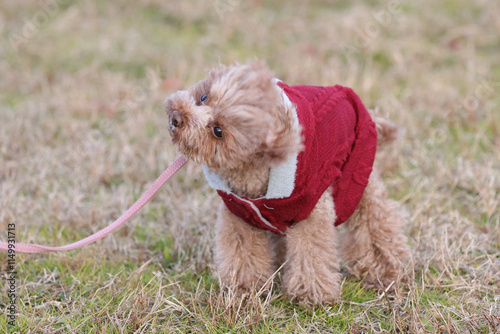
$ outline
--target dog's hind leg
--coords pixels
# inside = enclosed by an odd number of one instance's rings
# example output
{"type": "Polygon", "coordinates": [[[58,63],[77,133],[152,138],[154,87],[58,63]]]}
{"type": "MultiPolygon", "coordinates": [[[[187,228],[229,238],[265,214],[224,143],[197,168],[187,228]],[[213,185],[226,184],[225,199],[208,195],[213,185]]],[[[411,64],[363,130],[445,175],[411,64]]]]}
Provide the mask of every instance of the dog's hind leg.
{"type": "Polygon", "coordinates": [[[381,287],[385,289],[397,281],[402,272],[404,262],[410,253],[406,238],[403,233],[404,217],[398,210],[399,204],[393,200],[387,199],[386,187],[374,169],[358,208],[348,221],[341,226],[342,256],[345,261],[345,266],[350,270],[352,274],[364,280],[364,284],[369,287],[381,287]]]}

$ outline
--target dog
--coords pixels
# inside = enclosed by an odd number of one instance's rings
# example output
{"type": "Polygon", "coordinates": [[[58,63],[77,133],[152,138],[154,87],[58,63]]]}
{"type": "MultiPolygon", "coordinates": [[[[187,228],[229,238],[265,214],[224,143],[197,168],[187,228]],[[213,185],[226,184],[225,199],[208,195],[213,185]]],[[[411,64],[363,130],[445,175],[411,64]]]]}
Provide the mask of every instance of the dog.
{"type": "Polygon", "coordinates": [[[340,292],[340,257],[351,274],[362,279],[366,287],[388,289],[401,277],[409,250],[403,230],[405,219],[396,202],[387,198],[386,188],[373,164],[378,141],[378,147],[394,140],[398,128],[385,119],[371,116],[355,93],[347,87],[289,86],[277,79],[263,63],[256,61],[248,64],[217,67],[208,73],[208,77],[191,88],[174,93],[165,101],[172,141],[183,155],[201,165],[210,186],[216,190],[222,199],[217,215],[215,257],[218,276],[222,284],[242,292],[258,290],[266,286],[278,268],[283,267],[282,286],[289,298],[307,306],[337,302],[340,292]]]}

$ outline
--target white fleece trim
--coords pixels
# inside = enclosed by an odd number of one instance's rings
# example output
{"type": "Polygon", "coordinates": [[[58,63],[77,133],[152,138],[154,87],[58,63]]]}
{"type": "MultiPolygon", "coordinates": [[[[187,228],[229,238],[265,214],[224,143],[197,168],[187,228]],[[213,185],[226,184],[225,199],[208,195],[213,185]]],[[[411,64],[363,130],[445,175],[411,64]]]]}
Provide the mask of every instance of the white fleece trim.
{"type": "Polygon", "coordinates": [[[228,185],[224,182],[220,176],[211,170],[208,166],[202,164],[202,168],[208,183],[209,183],[210,187],[215,190],[219,190],[223,191],[227,193],[232,193],[231,190],[228,185]]]}
{"type": "MultiPolygon", "coordinates": [[[[267,192],[265,198],[271,199],[272,198],[285,198],[291,195],[295,187],[295,178],[298,161],[298,153],[296,153],[283,163],[278,166],[271,169],[267,192]]],[[[277,84],[281,80],[273,79],[276,84],[277,89],[280,91],[285,108],[293,111],[293,117],[294,127],[298,129],[299,123],[296,107],[289,99],[282,89],[277,84]]]]}
{"type": "MultiPolygon", "coordinates": [[[[267,192],[265,196],[256,199],[269,199],[288,198],[292,193],[295,186],[295,176],[297,168],[298,158],[298,153],[296,153],[283,163],[273,168],[271,168],[267,192]]],[[[231,191],[230,187],[223,181],[221,177],[209,169],[206,165],[202,165],[205,176],[210,186],[215,190],[220,190],[240,198],[231,191]]],[[[293,119],[295,128],[299,126],[299,122],[296,107],[289,99],[282,89],[277,85],[278,79],[272,79],[276,84],[277,89],[280,91],[285,108],[288,108],[293,111],[293,119]]],[[[261,216],[259,211],[257,215],[261,216]]],[[[262,218],[265,223],[267,222],[262,218]]],[[[255,207],[257,211],[259,210],[255,207]]]]}

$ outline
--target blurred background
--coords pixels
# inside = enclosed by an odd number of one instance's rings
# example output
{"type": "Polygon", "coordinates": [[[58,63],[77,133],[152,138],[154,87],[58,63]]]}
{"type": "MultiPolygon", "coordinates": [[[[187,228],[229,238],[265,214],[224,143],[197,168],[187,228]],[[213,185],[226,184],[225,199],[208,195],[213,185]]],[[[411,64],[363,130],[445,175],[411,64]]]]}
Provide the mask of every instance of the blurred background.
{"type": "MultiPolygon", "coordinates": [[[[500,313],[500,208],[500,2],[488,0],[290,1],[241,0],[181,1],[95,1],[48,0],[44,1],[3,1],[0,5],[0,224],[16,223],[17,241],[61,245],[85,237],[119,216],[177,155],[170,142],[163,102],[175,90],[186,88],[203,79],[209,69],[220,64],[242,63],[257,58],[266,62],[281,80],[289,84],[342,85],[353,87],[368,108],[374,108],[400,126],[404,135],[395,147],[379,156],[391,196],[402,202],[409,219],[407,230],[414,257],[407,274],[421,285],[400,294],[399,304],[404,309],[397,325],[417,332],[439,328],[461,331],[466,328],[492,330],[494,322],[487,322],[482,314],[500,313]],[[408,307],[427,292],[429,304],[412,313],[408,307]],[[451,309],[457,303],[464,305],[461,310],[451,309]]],[[[107,312],[118,316],[115,323],[101,314],[84,325],[126,323],[131,328],[150,328],[151,318],[163,323],[167,317],[177,328],[197,310],[194,295],[201,278],[206,296],[211,296],[212,246],[216,196],[208,187],[199,167],[190,163],[128,225],[102,242],[71,253],[19,257],[21,312],[43,322],[46,330],[80,328],[70,318],[86,315],[86,300],[114,301],[107,312]],[[176,288],[147,290],[142,300],[133,299],[128,279],[135,274],[150,278],[140,284],[148,287],[182,281],[176,288]],[[56,300],[72,316],[60,323],[38,311],[56,300]],[[148,312],[155,301],[174,295],[184,307],[161,304],[167,311],[152,317],[148,312]],[[119,316],[132,309],[136,314],[136,327],[119,316]],[[181,314],[175,321],[170,319],[174,311],[181,314]],[[108,288],[95,291],[108,281],[108,288]]],[[[343,316],[369,328],[370,312],[348,303],[343,316]]],[[[355,279],[344,284],[356,288],[355,279]]],[[[305,317],[304,326],[315,322],[305,317]]],[[[352,322],[347,322],[345,329],[352,329],[352,322]]],[[[365,291],[368,300],[376,297],[365,291]]],[[[380,312],[391,310],[381,305],[380,312]]]]}

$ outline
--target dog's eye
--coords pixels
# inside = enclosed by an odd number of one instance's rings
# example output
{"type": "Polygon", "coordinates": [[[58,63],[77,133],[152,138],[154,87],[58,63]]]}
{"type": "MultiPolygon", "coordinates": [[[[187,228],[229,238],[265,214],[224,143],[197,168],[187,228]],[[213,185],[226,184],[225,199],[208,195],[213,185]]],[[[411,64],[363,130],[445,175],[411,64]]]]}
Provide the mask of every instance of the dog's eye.
{"type": "Polygon", "coordinates": [[[221,139],[222,139],[222,131],[220,127],[216,126],[214,127],[213,128],[213,133],[216,138],[221,139]]]}
{"type": "Polygon", "coordinates": [[[200,102],[205,102],[207,99],[207,95],[202,95],[200,99],[200,102]]]}

